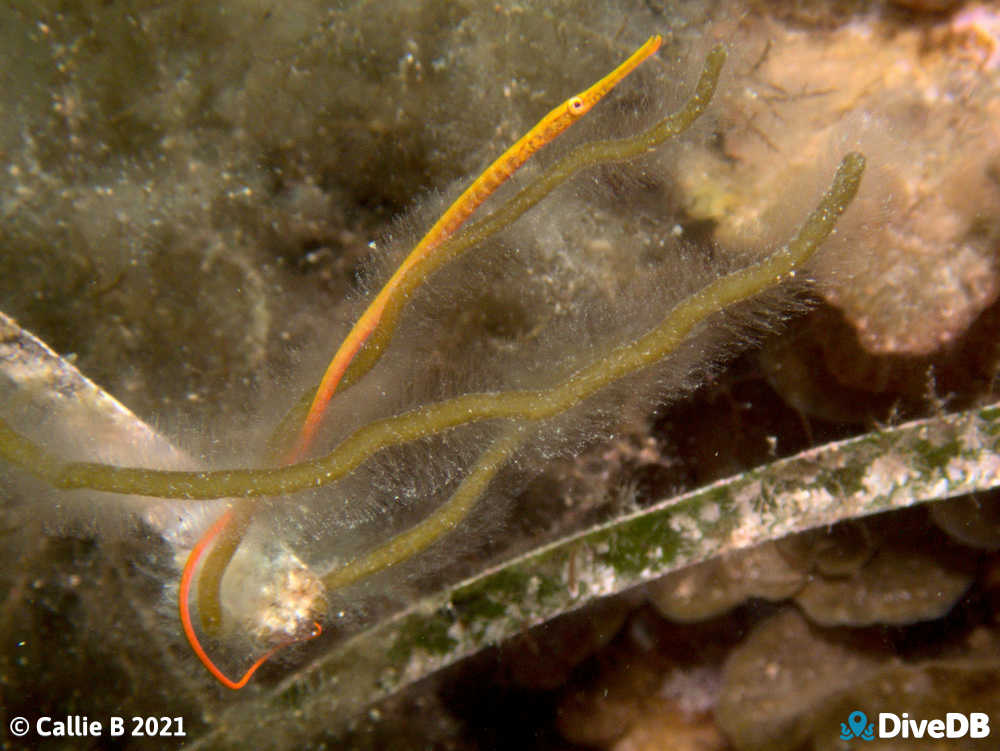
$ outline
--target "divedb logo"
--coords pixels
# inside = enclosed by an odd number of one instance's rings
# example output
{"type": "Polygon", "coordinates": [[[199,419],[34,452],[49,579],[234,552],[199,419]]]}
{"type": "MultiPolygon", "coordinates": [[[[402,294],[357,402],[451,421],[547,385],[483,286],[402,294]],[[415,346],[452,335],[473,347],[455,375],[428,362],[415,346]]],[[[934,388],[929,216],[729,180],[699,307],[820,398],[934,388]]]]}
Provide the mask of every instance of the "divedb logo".
{"type": "Polygon", "coordinates": [[[854,738],[869,741],[879,738],[889,739],[893,738],[918,739],[965,738],[982,739],[990,736],[989,714],[980,712],[962,713],[950,712],[943,718],[917,720],[909,717],[908,713],[897,714],[885,712],[878,714],[877,723],[869,721],[865,713],[859,710],[854,710],[849,715],[846,723],[841,723],[840,739],[846,741],[854,738]]]}

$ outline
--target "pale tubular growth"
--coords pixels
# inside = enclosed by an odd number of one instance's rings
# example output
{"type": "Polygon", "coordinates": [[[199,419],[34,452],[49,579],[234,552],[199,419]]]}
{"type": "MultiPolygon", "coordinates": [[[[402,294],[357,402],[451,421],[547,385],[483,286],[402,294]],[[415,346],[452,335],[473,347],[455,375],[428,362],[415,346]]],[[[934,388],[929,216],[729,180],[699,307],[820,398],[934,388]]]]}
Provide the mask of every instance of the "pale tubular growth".
{"type": "Polygon", "coordinates": [[[314,629],[314,623],[323,618],[327,608],[324,586],[314,572],[280,540],[268,539],[263,546],[263,551],[256,549],[251,553],[241,554],[248,546],[244,546],[226,569],[227,591],[231,593],[232,602],[226,602],[230,610],[243,616],[240,622],[231,625],[242,633],[249,634],[256,643],[273,644],[306,638],[314,629]]]}
{"type": "Polygon", "coordinates": [[[373,422],[357,430],[321,459],[274,469],[239,469],[208,472],[177,472],[137,469],[90,463],[62,463],[0,422],[0,450],[5,459],[63,488],[86,488],[108,492],[189,499],[240,496],[286,495],[335,481],[383,449],[484,420],[511,420],[514,425],[487,449],[450,499],[421,523],[371,553],[326,576],[323,583],[339,587],[411,557],[447,532],[469,512],[484,487],[520,444],[520,430],[525,424],[559,415],[614,381],[650,366],[675,350],[698,324],[717,313],[775,287],[807,262],[830,234],[858,191],[866,160],[860,153],[850,153],[842,160],[830,188],[789,243],[755,264],[716,279],[675,306],[656,327],[632,342],[616,348],[550,389],[465,395],[373,422]]]}

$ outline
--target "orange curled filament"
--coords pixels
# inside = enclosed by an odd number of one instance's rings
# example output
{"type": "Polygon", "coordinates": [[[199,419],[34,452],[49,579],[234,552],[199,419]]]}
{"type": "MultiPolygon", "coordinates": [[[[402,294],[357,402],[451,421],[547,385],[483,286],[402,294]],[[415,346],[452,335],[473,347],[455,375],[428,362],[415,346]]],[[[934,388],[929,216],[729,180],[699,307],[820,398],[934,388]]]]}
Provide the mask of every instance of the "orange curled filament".
{"type": "Polygon", "coordinates": [[[326,408],[350,363],[379,324],[386,307],[408,271],[454,234],[476,209],[521,166],[535,153],[557,137],[587,112],[620,82],[660,48],[662,38],[655,34],[613,71],[587,89],[554,108],[489,166],[451,205],[417,244],[357,321],[334,355],[317,389],[295,445],[286,458],[290,464],[301,460],[312,443],[326,408]]]}
{"type": "Polygon", "coordinates": [[[259,668],[275,654],[282,649],[293,644],[310,640],[322,634],[322,626],[315,621],[313,631],[306,637],[285,641],[273,647],[255,661],[239,680],[233,681],[217,667],[202,647],[194,629],[190,613],[189,600],[192,581],[200,559],[213,541],[231,521],[233,516],[233,509],[228,509],[199,540],[189,555],[182,574],[179,591],[179,603],[180,617],[184,633],[194,653],[210,673],[223,685],[233,690],[238,690],[244,687],[259,668]]]}

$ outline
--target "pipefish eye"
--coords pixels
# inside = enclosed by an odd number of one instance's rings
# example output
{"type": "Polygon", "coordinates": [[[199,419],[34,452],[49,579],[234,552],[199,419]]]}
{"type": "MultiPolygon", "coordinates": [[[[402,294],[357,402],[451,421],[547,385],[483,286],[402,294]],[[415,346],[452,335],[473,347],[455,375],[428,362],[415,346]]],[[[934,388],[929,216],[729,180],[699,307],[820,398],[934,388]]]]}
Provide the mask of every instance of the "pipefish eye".
{"type": "Polygon", "coordinates": [[[576,96],[569,99],[567,102],[568,109],[571,114],[578,116],[585,114],[587,110],[587,107],[582,97],[576,96]]]}

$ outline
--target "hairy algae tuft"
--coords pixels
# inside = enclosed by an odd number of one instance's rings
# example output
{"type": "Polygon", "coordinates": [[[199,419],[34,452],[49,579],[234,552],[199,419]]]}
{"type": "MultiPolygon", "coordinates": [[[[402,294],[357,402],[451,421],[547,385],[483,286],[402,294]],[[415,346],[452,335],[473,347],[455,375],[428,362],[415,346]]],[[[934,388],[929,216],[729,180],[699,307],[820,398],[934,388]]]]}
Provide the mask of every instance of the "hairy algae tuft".
{"type": "Polygon", "coordinates": [[[278,468],[264,469],[234,469],[198,472],[140,469],[89,462],[62,463],[0,421],[0,456],[60,488],[97,490],[107,492],[189,500],[234,497],[279,496],[317,487],[339,479],[381,450],[483,420],[540,420],[563,413],[608,384],[658,361],[678,346],[696,325],[712,315],[771,288],[804,264],[829,234],[857,192],[866,162],[860,153],[845,156],[826,195],[790,243],[756,264],[717,279],[673,308],[658,326],[637,340],[616,349],[551,389],[465,395],[370,423],[354,432],[325,457],[278,468]]]}

